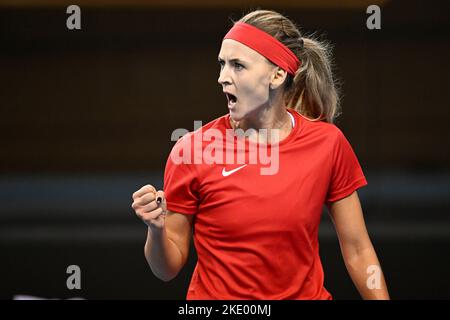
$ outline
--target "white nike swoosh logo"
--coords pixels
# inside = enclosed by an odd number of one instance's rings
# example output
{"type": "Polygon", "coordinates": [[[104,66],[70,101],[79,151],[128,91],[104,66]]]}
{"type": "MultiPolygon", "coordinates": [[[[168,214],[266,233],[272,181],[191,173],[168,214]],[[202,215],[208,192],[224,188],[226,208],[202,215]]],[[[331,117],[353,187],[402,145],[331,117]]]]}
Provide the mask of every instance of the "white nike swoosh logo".
{"type": "Polygon", "coordinates": [[[246,166],[248,165],[246,164],[245,164],[241,166],[232,170],[228,171],[225,170],[225,168],[223,168],[222,173],[223,176],[225,177],[230,175],[241,169],[246,166]]]}

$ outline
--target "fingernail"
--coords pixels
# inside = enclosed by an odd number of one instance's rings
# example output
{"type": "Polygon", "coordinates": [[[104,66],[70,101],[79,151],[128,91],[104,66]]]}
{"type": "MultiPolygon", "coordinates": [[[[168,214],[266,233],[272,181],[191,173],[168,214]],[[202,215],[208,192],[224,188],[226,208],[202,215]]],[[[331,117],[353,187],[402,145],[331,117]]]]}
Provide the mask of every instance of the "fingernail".
{"type": "Polygon", "coordinates": [[[162,199],[161,197],[157,197],[156,203],[157,202],[159,205],[161,203],[162,199]]]}

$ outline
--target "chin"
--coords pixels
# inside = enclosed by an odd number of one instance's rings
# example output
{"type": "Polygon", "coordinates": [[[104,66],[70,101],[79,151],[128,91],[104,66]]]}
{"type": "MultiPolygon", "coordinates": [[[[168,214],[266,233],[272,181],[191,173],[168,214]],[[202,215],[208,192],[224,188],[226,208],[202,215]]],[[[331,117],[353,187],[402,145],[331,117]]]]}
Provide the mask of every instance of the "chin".
{"type": "Polygon", "coordinates": [[[238,122],[242,120],[243,118],[243,117],[235,113],[235,111],[231,111],[231,110],[229,111],[230,117],[233,121],[238,122]]]}

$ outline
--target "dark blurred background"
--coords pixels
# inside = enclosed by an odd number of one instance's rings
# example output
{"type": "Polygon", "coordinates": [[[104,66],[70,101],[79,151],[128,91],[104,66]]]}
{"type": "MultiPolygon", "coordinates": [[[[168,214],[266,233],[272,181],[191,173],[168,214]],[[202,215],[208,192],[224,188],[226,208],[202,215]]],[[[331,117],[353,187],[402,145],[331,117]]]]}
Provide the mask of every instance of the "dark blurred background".
{"type": "MultiPolygon", "coordinates": [[[[369,182],[359,193],[371,237],[382,264],[392,299],[450,299],[450,171],[449,124],[450,116],[449,59],[449,1],[402,0],[396,1],[291,1],[287,0],[243,1],[232,0],[96,1],[79,0],[75,3],[45,0],[0,1],[0,202],[0,298],[7,299],[23,294],[46,298],[129,299],[184,299],[196,258],[193,250],[188,264],[174,281],[165,283],[154,277],[144,258],[145,225],[135,216],[130,206],[132,193],[148,182],[162,189],[165,162],[173,144],[169,136],[175,128],[193,129],[193,120],[202,120],[204,124],[228,112],[225,99],[217,82],[219,68],[217,58],[222,38],[231,25],[230,21],[257,7],[277,10],[293,19],[307,32],[316,32],[334,44],[335,72],[342,83],[343,113],[336,123],[352,144],[369,182]],[[81,30],[68,31],[66,6],[77,3],[81,9],[81,30]],[[381,7],[381,30],[368,30],[366,7],[375,3],[381,7]],[[81,290],[68,290],[66,268],[73,264],[81,267],[81,290]]],[[[325,208],[320,231],[321,255],[326,276],[326,286],[336,299],[360,299],[345,269],[335,233],[325,208]]]]}

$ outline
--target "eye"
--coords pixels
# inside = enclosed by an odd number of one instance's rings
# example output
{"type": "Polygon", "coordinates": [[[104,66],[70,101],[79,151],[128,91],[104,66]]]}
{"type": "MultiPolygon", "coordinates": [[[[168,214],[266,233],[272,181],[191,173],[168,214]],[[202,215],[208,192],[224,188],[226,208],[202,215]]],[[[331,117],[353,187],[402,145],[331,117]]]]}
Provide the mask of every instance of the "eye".
{"type": "Polygon", "coordinates": [[[238,63],[235,63],[235,68],[238,70],[240,70],[244,68],[244,66],[238,63]]]}

